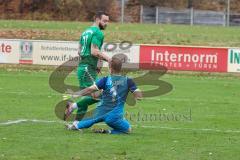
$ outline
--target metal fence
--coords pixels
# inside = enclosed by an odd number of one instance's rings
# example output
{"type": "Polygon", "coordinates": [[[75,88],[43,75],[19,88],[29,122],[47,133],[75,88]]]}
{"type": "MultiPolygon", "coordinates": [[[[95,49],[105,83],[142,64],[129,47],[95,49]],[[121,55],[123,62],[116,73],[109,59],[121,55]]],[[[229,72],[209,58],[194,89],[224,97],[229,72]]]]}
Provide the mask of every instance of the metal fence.
{"type": "Polygon", "coordinates": [[[234,13],[236,14],[230,14],[230,19],[229,17],[230,21],[230,25],[233,26],[240,26],[240,14],[238,13],[234,13]]]}
{"type": "Polygon", "coordinates": [[[140,15],[140,22],[143,23],[154,23],[158,24],[160,23],[179,24],[200,25],[216,25],[229,26],[227,25],[234,26],[240,26],[240,14],[230,14],[228,19],[227,12],[222,11],[217,11],[199,10],[191,8],[192,9],[187,9],[177,10],[169,8],[153,7],[151,7],[141,6],[140,15]]]}

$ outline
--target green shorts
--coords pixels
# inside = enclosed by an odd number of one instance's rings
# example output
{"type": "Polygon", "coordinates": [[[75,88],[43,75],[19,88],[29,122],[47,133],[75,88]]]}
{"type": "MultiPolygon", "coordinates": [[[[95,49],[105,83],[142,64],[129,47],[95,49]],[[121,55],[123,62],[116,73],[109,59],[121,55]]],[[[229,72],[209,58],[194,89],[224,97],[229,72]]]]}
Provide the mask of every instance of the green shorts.
{"type": "Polygon", "coordinates": [[[92,85],[93,85],[97,78],[97,73],[96,69],[86,64],[81,64],[79,66],[78,65],[77,74],[79,82],[80,89],[83,89],[88,87],[92,85]]]}

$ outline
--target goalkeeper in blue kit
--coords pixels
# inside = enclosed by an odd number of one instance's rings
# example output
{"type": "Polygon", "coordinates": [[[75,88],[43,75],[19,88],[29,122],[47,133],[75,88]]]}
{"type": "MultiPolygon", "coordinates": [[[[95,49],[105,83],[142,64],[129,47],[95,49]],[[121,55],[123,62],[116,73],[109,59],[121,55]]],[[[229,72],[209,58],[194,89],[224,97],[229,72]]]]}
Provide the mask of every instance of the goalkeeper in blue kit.
{"type": "Polygon", "coordinates": [[[95,130],[95,132],[100,133],[109,133],[113,134],[130,133],[131,131],[131,127],[128,121],[124,117],[124,107],[129,90],[134,94],[135,99],[142,99],[142,94],[133,81],[133,80],[125,76],[120,75],[121,70],[122,66],[122,62],[119,58],[113,57],[109,64],[111,75],[104,77],[99,80],[93,85],[80,91],[73,94],[72,97],[78,97],[83,96],[89,94],[98,90],[102,90],[102,96],[100,102],[95,111],[92,117],[84,119],[80,121],[74,121],[73,123],[66,126],[68,130],[79,130],[90,127],[95,124],[101,122],[105,122],[108,126],[112,128],[112,130],[95,130]]]}

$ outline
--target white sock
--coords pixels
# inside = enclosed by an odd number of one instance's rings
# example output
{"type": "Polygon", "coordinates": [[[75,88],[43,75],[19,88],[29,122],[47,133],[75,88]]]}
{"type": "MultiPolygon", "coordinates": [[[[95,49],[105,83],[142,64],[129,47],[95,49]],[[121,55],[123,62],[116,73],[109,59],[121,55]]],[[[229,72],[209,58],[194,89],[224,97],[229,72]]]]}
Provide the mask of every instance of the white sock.
{"type": "Polygon", "coordinates": [[[74,125],[76,129],[78,129],[78,125],[79,121],[74,121],[73,124],[74,125]]]}
{"type": "Polygon", "coordinates": [[[77,103],[73,103],[72,106],[73,111],[74,110],[78,108],[77,103]]]}

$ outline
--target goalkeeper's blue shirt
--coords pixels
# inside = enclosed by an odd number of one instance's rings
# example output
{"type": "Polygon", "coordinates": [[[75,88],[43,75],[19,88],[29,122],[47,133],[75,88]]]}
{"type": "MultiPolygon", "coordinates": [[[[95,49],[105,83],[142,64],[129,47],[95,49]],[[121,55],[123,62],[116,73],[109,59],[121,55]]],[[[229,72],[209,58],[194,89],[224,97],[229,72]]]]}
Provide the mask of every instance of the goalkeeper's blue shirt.
{"type": "Polygon", "coordinates": [[[117,75],[109,75],[109,76],[101,78],[101,79],[97,81],[96,85],[99,90],[103,89],[101,100],[97,108],[98,112],[98,114],[101,114],[102,115],[110,112],[113,111],[118,114],[123,114],[124,112],[124,105],[126,101],[127,97],[129,91],[133,93],[134,92],[138,89],[132,79],[125,76],[117,75]]]}

